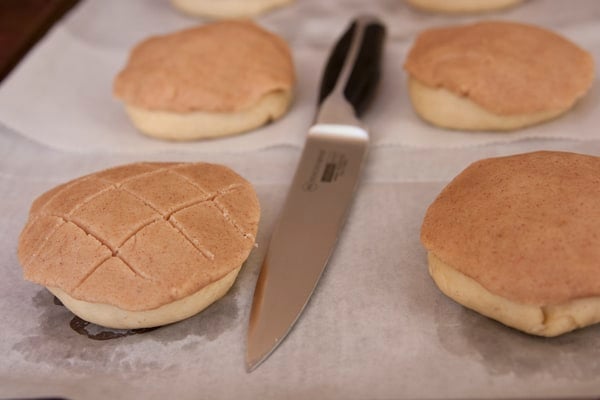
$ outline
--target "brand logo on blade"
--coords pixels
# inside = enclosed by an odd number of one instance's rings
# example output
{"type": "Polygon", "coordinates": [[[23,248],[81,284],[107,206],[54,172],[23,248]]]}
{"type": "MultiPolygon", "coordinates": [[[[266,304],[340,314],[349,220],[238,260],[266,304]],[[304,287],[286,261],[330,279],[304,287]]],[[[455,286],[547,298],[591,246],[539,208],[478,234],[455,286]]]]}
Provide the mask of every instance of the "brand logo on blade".
{"type": "Polygon", "coordinates": [[[302,187],[304,191],[313,192],[319,188],[319,183],[334,183],[344,175],[348,161],[347,157],[342,153],[334,151],[328,153],[322,149],[318,155],[314,166],[308,179],[302,187]]]}
{"type": "Polygon", "coordinates": [[[318,178],[319,172],[324,161],[325,157],[325,151],[321,150],[318,154],[315,164],[307,181],[304,183],[303,188],[304,191],[313,192],[318,189],[318,185],[316,182],[318,178]]]}
{"type": "Polygon", "coordinates": [[[317,190],[318,189],[318,185],[316,183],[312,182],[308,182],[303,185],[303,187],[304,191],[313,192],[317,190]]]}

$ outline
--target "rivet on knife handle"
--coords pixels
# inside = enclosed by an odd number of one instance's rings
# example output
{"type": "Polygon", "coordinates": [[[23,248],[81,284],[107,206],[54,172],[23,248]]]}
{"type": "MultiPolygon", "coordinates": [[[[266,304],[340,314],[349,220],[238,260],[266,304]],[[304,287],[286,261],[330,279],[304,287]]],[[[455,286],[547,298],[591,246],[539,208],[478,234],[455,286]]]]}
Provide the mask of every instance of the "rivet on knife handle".
{"type": "Polygon", "coordinates": [[[385,31],[382,25],[372,17],[360,17],[353,22],[350,28],[337,44],[331,56],[323,79],[322,96],[315,123],[309,130],[304,148],[268,249],[256,286],[248,328],[246,362],[248,370],[252,370],[269,356],[288,334],[302,313],[314,291],[332,253],[345,221],[358,185],[369,142],[368,131],[357,118],[373,93],[378,79],[385,31]]]}

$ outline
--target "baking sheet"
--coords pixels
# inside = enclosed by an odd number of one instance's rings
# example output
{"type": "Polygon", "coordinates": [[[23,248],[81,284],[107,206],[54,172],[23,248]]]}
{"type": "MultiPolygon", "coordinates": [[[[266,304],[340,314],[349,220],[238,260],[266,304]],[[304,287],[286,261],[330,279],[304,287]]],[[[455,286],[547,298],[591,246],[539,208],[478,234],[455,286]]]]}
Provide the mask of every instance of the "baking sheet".
{"type": "Polygon", "coordinates": [[[575,7],[566,2],[543,0],[530,0],[515,8],[481,17],[450,17],[427,14],[416,11],[399,0],[380,0],[376,1],[342,0],[323,2],[316,0],[299,0],[293,5],[260,18],[259,23],[283,36],[291,44],[298,76],[296,97],[290,112],[281,120],[250,133],[222,139],[190,143],[172,143],[146,137],[134,129],[118,101],[111,97],[112,80],[124,64],[132,45],[149,36],[178,30],[202,22],[176,13],[167,0],[88,0],[80,5],[40,43],[0,87],[0,123],[51,148],[77,152],[118,152],[144,154],[168,151],[241,152],[285,145],[300,147],[314,113],[318,81],[330,47],[354,15],[364,12],[380,15],[390,28],[380,91],[364,122],[371,128],[373,147],[406,146],[421,148],[455,148],[493,143],[510,142],[531,138],[563,138],[583,140],[598,139],[596,110],[600,102],[598,85],[570,112],[558,120],[512,133],[466,133],[441,130],[422,122],[412,110],[407,94],[402,64],[416,34],[427,27],[470,22],[484,18],[505,19],[540,24],[561,33],[592,53],[600,61],[600,38],[597,21],[600,7],[596,0],[578,0],[575,7]]]}

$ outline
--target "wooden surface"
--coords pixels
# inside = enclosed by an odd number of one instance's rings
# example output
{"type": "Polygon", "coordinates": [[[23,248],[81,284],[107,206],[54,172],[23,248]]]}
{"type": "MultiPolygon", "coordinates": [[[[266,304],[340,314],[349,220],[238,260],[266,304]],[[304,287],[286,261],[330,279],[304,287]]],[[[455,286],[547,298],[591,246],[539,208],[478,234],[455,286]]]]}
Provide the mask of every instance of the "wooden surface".
{"type": "Polygon", "coordinates": [[[54,23],[78,2],[78,0],[0,0],[0,81],[5,78],[27,52],[50,28],[54,23]]]}

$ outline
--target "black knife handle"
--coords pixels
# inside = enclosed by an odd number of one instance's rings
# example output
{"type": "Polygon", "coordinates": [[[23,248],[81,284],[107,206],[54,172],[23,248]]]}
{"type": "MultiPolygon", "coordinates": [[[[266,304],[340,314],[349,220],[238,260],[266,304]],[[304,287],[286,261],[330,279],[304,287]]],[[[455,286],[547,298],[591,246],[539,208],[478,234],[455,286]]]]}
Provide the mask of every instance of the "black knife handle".
{"type": "Polygon", "coordinates": [[[361,16],[354,20],[336,44],[330,55],[325,68],[320,88],[319,105],[329,96],[339,91],[352,106],[358,117],[368,106],[377,86],[381,72],[381,65],[386,32],[385,26],[375,17],[361,16]]]}

